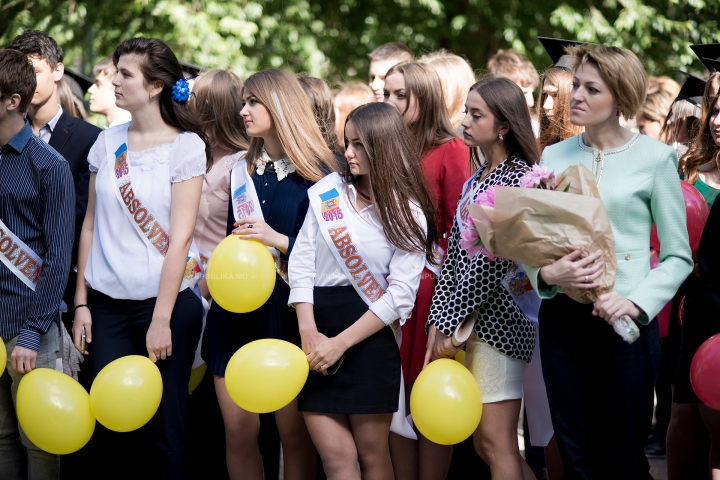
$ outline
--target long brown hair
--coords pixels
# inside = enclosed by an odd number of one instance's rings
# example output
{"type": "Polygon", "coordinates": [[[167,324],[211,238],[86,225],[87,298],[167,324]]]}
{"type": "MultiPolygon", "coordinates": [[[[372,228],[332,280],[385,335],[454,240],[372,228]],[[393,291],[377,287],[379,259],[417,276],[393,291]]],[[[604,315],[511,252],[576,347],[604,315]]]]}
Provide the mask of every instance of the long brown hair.
{"type": "Polygon", "coordinates": [[[228,70],[215,69],[206,72],[197,77],[193,86],[193,94],[189,102],[198,117],[200,124],[207,136],[212,148],[219,147],[232,153],[248,150],[250,141],[245,131],[244,123],[238,114],[242,108],[242,99],[239,93],[242,89],[243,83],[239,77],[228,70]]]}
{"type": "MultiPolygon", "coordinates": [[[[315,119],[312,108],[297,79],[285,71],[277,69],[267,69],[251,75],[246,81],[242,93],[251,92],[267,110],[275,126],[280,143],[285,154],[300,176],[309,181],[316,182],[330,172],[338,170],[332,153],[327,146],[315,119]]],[[[252,174],[255,168],[254,161],[262,156],[263,138],[251,137],[247,158],[248,171],[252,174]]]]}
{"type": "Polygon", "coordinates": [[[212,165],[212,155],[205,135],[197,117],[185,102],[177,102],[172,99],[172,89],[178,80],[184,78],[181,66],[171,48],[161,40],[154,38],[137,37],[125,40],[118,45],[113,55],[113,63],[116,68],[121,56],[131,54],[138,55],[141,59],[139,65],[146,85],[159,80],[164,85],[159,96],[159,106],[162,119],[165,123],[180,130],[195,133],[202,139],[206,146],[206,162],[208,170],[212,165]]]}
{"type": "MultiPolygon", "coordinates": [[[[346,122],[352,122],[366,151],[370,165],[370,195],[380,222],[389,241],[397,248],[405,251],[417,253],[424,252],[427,260],[433,262],[433,245],[438,241],[438,232],[435,217],[435,207],[425,184],[424,177],[420,169],[420,162],[408,130],[399,112],[392,106],[386,103],[372,103],[358,107],[349,114],[346,122]],[[410,202],[416,204],[426,218],[427,231],[422,227],[413,213],[410,202]]],[[[347,170],[343,173],[346,183],[356,184],[358,179],[347,170]]]]}
{"type": "Polygon", "coordinates": [[[416,62],[394,65],[387,71],[386,78],[392,74],[398,73],[404,76],[406,96],[408,101],[405,114],[409,107],[411,98],[415,99],[418,118],[408,126],[418,152],[424,157],[431,150],[447,142],[456,136],[456,132],[450,121],[440,80],[435,70],[427,65],[416,62]]]}
{"type": "Polygon", "coordinates": [[[545,72],[540,82],[541,88],[540,96],[538,101],[539,121],[540,128],[537,142],[541,151],[546,147],[554,144],[583,132],[585,128],[571,124],[569,110],[573,76],[571,73],[559,68],[551,68],[545,72]],[[555,108],[555,117],[552,122],[548,117],[543,107],[548,95],[541,90],[546,80],[552,85],[558,89],[554,104],[555,108]]]}
{"type": "MultiPolygon", "coordinates": [[[[540,156],[537,143],[533,134],[531,120],[525,97],[520,87],[512,81],[503,77],[493,77],[484,79],[476,83],[470,88],[470,92],[475,91],[481,96],[494,116],[496,126],[500,126],[503,122],[507,122],[509,126],[509,132],[503,137],[510,157],[515,157],[524,161],[529,165],[537,164],[540,156]]],[[[471,159],[474,169],[479,168],[482,163],[479,148],[471,148],[471,159]]]]}
{"type": "Polygon", "coordinates": [[[312,107],[316,121],[328,147],[333,152],[340,152],[342,151],[335,132],[335,126],[336,120],[333,95],[327,83],[322,79],[310,76],[306,73],[301,73],[296,76],[312,107]]]}
{"type": "Polygon", "coordinates": [[[690,147],[687,153],[683,157],[680,163],[680,171],[685,172],[684,178],[688,183],[695,184],[699,175],[699,167],[710,162],[714,162],[715,166],[720,168],[720,147],[713,141],[709,124],[709,120],[712,115],[719,97],[720,77],[720,72],[716,72],[711,75],[706,84],[703,96],[702,109],[702,117],[698,127],[690,142],[690,147]]]}

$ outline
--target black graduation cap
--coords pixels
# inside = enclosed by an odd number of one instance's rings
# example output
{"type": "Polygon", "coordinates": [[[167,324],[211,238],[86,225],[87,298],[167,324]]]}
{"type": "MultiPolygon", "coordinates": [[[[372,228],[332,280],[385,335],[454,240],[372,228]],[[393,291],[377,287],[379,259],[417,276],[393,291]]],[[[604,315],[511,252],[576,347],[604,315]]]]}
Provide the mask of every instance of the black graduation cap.
{"type": "Polygon", "coordinates": [[[65,66],[63,79],[70,85],[73,94],[81,100],[83,99],[85,94],[93,83],[93,80],[79,72],[66,67],[65,66]]]}
{"type": "Polygon", "coordinates": [[[701,60],[702,62],[711,73],[714,72],[720,72],[720,58],[718,59],[702,58],[701,60]]]}
{"type": "Polygon", "coordinates": [[[186,79],[198,76],[201,72],[206,70],[205,68],[183,61],[179,61],[183,71],[184,76],[186,79]]]}
{"type": "Polygon", "coordinates": [[[698,58],[699,58],[706,68],[712,72],[714,67],[717,69],[717,66],[713,67],[713,64],[708,64],[707,60],[720,60],[720,43],[716,43],[714,44],[701,44],[691,45],[690,47],[698,58]]]}
{"type": "Polygon", "coordinates": [[[559,68],[570,72],[570,67],[572,66],[570,58],[565,51],[565,47],[582,44],[588,44],[585,42],[581,42],[572,40],[560,39],[545,37],[538,37],[538,39],[542,44],[548,54],[555,64],[553,68],[559,68]]]}
{"type": "Polygon", "coordinates": [[[675,71],[687,78],[682,87],[675,101],[681,100],[685,100],[701,108],[706,81],[698,76],[682,71],[675,69],[675,71]]]}

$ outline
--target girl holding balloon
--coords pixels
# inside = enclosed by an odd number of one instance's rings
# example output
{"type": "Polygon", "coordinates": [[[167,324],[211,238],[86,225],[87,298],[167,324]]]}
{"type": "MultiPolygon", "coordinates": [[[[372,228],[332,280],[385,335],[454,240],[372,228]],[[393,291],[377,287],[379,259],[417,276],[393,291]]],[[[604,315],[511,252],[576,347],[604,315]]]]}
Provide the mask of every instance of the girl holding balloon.
{"type": "Polygon", "coordinates": [[[357,108],[348,116],[344,131],[348,169],[342,175],[331,174],[308,190],[310,206],[291,257],[290,270],[291,291],[289,301],[295,308],[305,351],[312,371],[298,398],[298,403],[329,479],[359,479],[357,468],[358,460],[363,478],[393,480],[388,440],[393,415],[399,408],[401,361],[395,335],[412,312],[421,275],[426,261],[433,262],[433,246],[438,238],[434,205],[426,188],[415,149],[400,113],[390,104],[372,103],[357,108]]]}
{"type": "Polygon", "coordinates": [[[73,331],[75,346],[82,351],[85,339],[88,344],[83,368],[87,387],[104,367],[118,358],[130,355],[145,355],[155,362],[162,376],[162,398],[156,412],[148,426],[133,434],[116,434],[98,425],[85,457],[92,472],[112,471],[117,476],[137,476],[137,463],[149,466],[149,478],[182,478],[185,449],[185,424],[189,374],[201,331],[203,311],[201,300],[193,291],[200,277],[199,254],[192,240],[204,175],[212,161],[199,122],[187,105],[189,90],[177,58],[167,45],[156,39],[136,38],[121,42],[112,57],[118,72],[113,81],[118,106],[132,113],[131,123],[113,127],[101,133],[88,157],[91,172],[88,207],[81,234],[73,331]]]}
{"type": "Polygon", "coordinates": [[[450,235],[447,255],[434,292],[429,318],[429,345],[435,357],[451,358],[464,346],[453,335],[460,325],[469,325],[473,331],[466,345],[466,364],[475,377],[482,393],[483,413],[479,425],[473,434],[474,450],[489,464],[493,479],[512,479],[533,478],[533,473],[520,455],[516,432],[521,405],[523,372],[532,357],[535,333],[533,325],[513,298],[513,289],[502,281],[511,276],[520,287],[529,281],[513,261],[491,257],[481,252],[471,253],[462,246],[464,228],[469,217],[467,206],[477,197],[495,186],[519,186],[522,178],[539,156],[525,97],[519,86],[504,77],[484,79],[472,86],[466,100],[466,116],[462,123],[465,144],[471,148],[471,159],[477,172],[465,183],[450,235]],[[485,162],[480,161],[480,151],[485,162]]]}
{"type": "MultiPolygon", "coordinates": [[[[304,92],[295,78],[282,70],[268,69],[249,76],[242,90],[243,109],[239,112],[251,141],[245,158],[235,163],[231,173],[231,190],[227,231],[242,238],[259,241],[269,248],[274,258],[277,275],[274,288],[268,299],[258,307],[233,300],[233,294],[222,305],[216,294],[208,316],[203,340],[202,355],[213,375],[226,430],[226,456],[230,478],[263,479],[263,465],[257,441],[260,424],[259,414],[242,410],[229,396],[225,382],[225,369],[232,355],[241,347],[252,341],[265,338],[276,338],[300,345],[300,337],[294,310],[287,305],[290,289],[287,283],[287,260],[292,251],[308,207],[307,189],[336,168],[333,155],[326,145],[304,92]]],[[[283,450],[286,479],[313,479],[315,475],[315,452],[302,417],[294,400],[275,414],[283,450]]],[[[246,288],[252,290],[258,286],[249,281],[246,288]]]]}
{"type": "MultiPolygon", "coordinates": [[[[385,90],[385,102],[397,108],[410,132],[411,140],[422,155],[420,166],[437,206],[436,217],[440,238],[436,246],[437,264],[427,264],[422,274],[412,315],[402,327],[403,335],[401,353],[408,411],[411,390],[426,361],[427,339],[425,328],[436,280],[447,246],[447,236],[451,229],[459,196],[464,182],[470,174],[469,153],[467,146],[457,137],[445,104],[443,88],[439,77],[431,66],[416,62],[395,65],[386,73],[385,90]]],[[[392,434],[390,440],[396,479],[416,478],[431,479],[446,477],[452,457],[452,446],[438,446],[421,435],[416,442],[399,435],[392,434]]],[[[458,58],[467,67],[466,62],[458,58]]]]}

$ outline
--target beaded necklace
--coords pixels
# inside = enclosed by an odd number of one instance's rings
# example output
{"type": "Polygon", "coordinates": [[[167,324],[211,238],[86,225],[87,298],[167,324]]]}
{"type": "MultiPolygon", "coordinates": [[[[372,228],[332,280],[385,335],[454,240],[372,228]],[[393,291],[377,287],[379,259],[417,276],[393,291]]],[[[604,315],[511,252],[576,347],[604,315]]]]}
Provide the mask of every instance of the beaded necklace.
{"type": "MultiPolygon", "coordinates": [[[[591,168],[596,178],[596,185],[599,187],[602,176],[604,164],[605,156],[622,152],[627,150],[633,146],[639,138],[641,134],[636,134],[634,139],[626,146],[616,150],[607,152],[598,149],[597,154],[591,149],[584,147],[581,141],[581,135],[577,135],[578,141],[578,145],[580,149],[591,154],[594,161],[591,165],[591,168]]],[[[583,138],[584,134],[582,134],[583,138]]]]}

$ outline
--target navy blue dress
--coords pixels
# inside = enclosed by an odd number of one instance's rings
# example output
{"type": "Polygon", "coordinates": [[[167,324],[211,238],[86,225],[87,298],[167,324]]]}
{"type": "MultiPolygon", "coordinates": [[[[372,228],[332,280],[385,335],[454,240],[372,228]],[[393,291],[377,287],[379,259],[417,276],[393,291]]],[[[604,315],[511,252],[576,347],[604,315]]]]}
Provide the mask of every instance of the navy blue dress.
{"type": "MultiPolygon", "coordinates": [[[[287,305],[290,288],[280,276],[276,276],[275,287],[268,301],[257,310],[246,313],[235,313],[229,312],[213,302],[207,317],[201,355],[214,375],[223,377],[229,359],[239,348],[252,341],[264,338],[275,338],[285,340],[300,346],[301,342],[295,310],[287,305]]],[[[291,173],[280,182],[270,162],[263,175],[253,172],[252,179],[256,189],[265,221],[273,229],[289,238],[287,254],[281,256],[282,260],[287,260],[292,252],[296,237],[302,225],[309,206],[307,191],[313,184],[296,173],[291,173]]],[[[231,199],[228,206],[228,235],[232,233],[234,221],[231,199]]]]}

